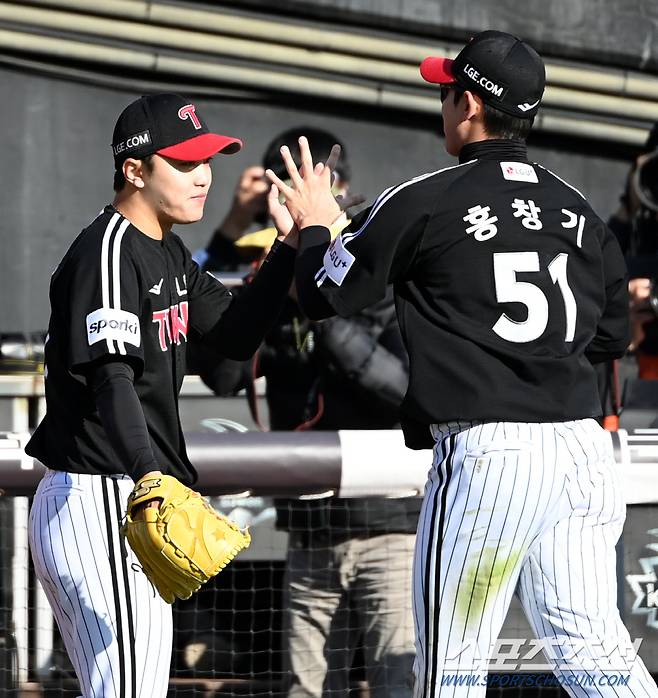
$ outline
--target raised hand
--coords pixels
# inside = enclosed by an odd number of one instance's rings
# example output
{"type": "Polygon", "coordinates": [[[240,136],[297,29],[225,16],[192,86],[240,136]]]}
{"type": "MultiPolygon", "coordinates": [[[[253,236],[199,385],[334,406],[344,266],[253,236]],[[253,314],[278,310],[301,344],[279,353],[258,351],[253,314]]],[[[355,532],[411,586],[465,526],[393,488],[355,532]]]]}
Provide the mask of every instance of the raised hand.
{"type": "Polygon", "coordinates": [[[314,225],[330,227],[343,211],[331,192],[332,170],[340,154],[340,147],[335,144],[326,164],[320,163],[314,165],[307,139],[302,136],[299,140],[301,160],[301,166],[298,170],[287,146],[281,148],[282,157],[290,178],[290,185],[284,182],[271,170],[266,171],[267,176],[284,198],[286,207],[293,221],[299,229],[314,225]]]}
{"type": "Polygon", "coordinates": [[[278,238],[283,240],[288,244],[296,249],[298,241],[298,229],[289,211],[285,205],[280,202],[279,195],[279,191],[276,185],[272,183],[268,196],[268,208],[269,214],[277,230],[278,238]]]}

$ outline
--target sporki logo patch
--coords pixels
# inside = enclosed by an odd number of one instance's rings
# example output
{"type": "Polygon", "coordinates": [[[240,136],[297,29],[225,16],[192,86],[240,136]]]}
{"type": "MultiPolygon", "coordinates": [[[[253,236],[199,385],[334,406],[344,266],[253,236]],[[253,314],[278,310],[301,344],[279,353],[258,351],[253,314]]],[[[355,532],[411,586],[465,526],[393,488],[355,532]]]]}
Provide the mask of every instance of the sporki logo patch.
{"type": "Polygon", "coordinates": [[[141,342],[141,336],[139,318],[134,314],[127,311],[109,308],[100,308],[87,315],[86,322],[88,342],[90,346],[102,340],[113,340],[131,344],[138,347],[141,342]]]}

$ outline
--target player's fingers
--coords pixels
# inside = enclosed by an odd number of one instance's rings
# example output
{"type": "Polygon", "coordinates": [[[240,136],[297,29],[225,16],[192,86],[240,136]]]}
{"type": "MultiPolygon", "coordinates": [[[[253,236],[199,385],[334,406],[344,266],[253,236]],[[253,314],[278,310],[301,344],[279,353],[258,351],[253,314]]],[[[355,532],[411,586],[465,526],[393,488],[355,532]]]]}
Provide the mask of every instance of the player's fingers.
{"type": "Polygon", "coordinates": [[[284,201],[276,184],[272,184],[268,192],[267,198],[268,208],[270,214],[279,210],[279,209],[283,209],[288,216],[289,214],[288,210],[285,206],[284,201]]]}
{"type": "Polygon", "coordinates": [[[339,159],[341,152],[341,148],[339,144],[334,144],[328,157],[326,161],[325,165],[334,175],[335,168],[339,159]]]}
{"type": "Polygon", "coordinates": [[[268,212],[276,228],[279,235],[288,235],[294,227],[294,223],[290,214],[286,207],[279,202],[279,191],[276,185],[272,183],[268,196],[268,212]]]}
{"type": "Polygon", "coordinates": [[[277,176],[272,170],[268,169],[265,173],[270,182],[276,186],[278,190],[283,196],[287,200],[291,198],[294,193],[294,189],[288,185],[277,176]]]}
{"type": "Polygon", "coordinates": [[[279,201],[279,192],[278,188],[276,184],[271,184],[268,195],[268,204],[271,210],[274,205],[281,205],[279,201]]]}
{"type": "Polygon", "coordinates": [[[336,176],[337,176],[335,172],[331,172],[325,163],[318,162],[320,163],[316,163],[313,169],[314,174],[319,177],[325,172],[330,174],[330,186],[333,186],[336,176]]]}
{"type": "Polygon", "coordinates": [[[366,200],[366,197],[360,194],[352,194],[348,195],[342,196],[337,196],[336,200],[343,212],[350,208],[354,206],[358,205],[362,203],[366,200]]]}
{"type": "Polygon", "coordinates": [[[303,181],[288,147],[286,146],[281,146],[280,152],[290,178],[295,188],[298,189],[303,185],[303,181]]]}
{"type": "Polygon", "coordinates": [[[302,135],[298,140],[300,151],[301,173],[303,177],[305,177],[314,171],[312,156],[307,138],[302,135]]]}

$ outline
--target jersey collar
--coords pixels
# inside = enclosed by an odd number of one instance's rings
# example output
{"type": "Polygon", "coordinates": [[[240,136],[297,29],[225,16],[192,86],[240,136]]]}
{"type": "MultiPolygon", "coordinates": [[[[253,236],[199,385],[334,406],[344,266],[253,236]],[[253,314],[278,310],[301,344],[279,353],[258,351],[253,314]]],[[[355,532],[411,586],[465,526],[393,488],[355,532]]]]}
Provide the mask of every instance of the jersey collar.
{"type": "Polygon", "coordinates": [[[461,150],[459,156],[460,165],[475,159],[504,160],[508,160],[518,162],[528,162],[526,144],[523,142],[504,139],[489,139],[465,145],[461,150]]]}

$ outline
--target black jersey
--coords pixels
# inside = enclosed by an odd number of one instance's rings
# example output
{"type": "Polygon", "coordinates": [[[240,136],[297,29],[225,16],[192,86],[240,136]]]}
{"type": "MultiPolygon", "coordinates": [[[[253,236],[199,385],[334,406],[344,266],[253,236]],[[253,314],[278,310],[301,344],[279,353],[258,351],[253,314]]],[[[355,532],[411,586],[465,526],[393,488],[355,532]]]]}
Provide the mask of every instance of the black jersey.
{"type": "Polygon", "coordinates": [[[387,284],[393,283],[399,320],[410,358],[410,384],[402,409],[408,446],[423,447],[434,444],[427,425],[455,421],[560,421],[597,416],[601,411],[593,362],[622,355],[628,343],[627,288],[624,260],[615,239],[579,192],[542,166],[528,163],[523,146],[506,141],[487,141],[464,147],[461,165],[417,177],[387,190],[326,248],[326,229],[304,230],[297,265],[297,283],[303,307],[312,315],[322,314],[322,297],[340,315],[348,316],[382,298],[387,284]],[[308,284],[314,269],[314,284],[308,284]]]}
{"type": "Polygon", "coordinates": [[[178,236],[168,232],[162,240],[155,240],[142,233],[109,205],[75,240],[52,276],[50,288],[51,314],[46,349],[46,389],[47,413],[25,450],[52,469],[95,474],[124,473],[98,416],[93,394],[87,385],[86,376],[94,364],[113,357],[129,362],[135,371],[134,388],[142,406],[155,459],[163,471],[190,483],[196,475],[187,456],[178,414],[178,395],[185,373],[185,357],[188,332],[204,334],[214,327],[233,299],[229,291],[211,275],[201,272],[178,236]]]}

